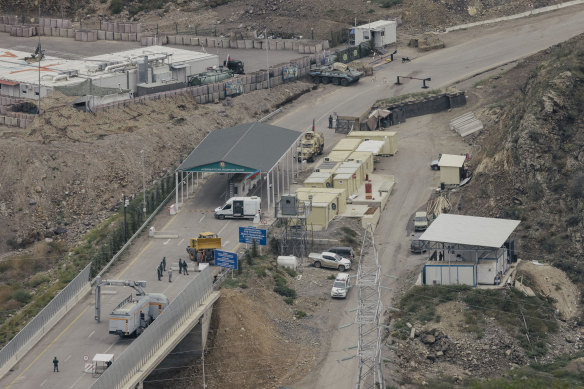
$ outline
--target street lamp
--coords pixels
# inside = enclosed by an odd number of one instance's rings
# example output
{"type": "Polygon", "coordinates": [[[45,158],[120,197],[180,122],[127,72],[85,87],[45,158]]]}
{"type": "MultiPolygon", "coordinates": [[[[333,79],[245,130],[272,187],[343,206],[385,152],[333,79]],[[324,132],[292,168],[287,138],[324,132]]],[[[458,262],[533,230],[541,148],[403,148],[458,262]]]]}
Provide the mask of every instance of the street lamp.
{"type": "Polygon", "coordinates": [[[143,193],[143,213],[146,214],[146,199],[145,182],[144,163],[144,150],[142,150],[140,151],[141,155],[142,171],[143,193]]]}
{"type": "Polygon", "coordinates": [[[127,229],[126,212],[126,208],[129,203],[129,200],[126,200],[126,198],[125,194],[122,194],[123,206],[124,227],[124,243],[128,242],[127,241],[127,229]]]}

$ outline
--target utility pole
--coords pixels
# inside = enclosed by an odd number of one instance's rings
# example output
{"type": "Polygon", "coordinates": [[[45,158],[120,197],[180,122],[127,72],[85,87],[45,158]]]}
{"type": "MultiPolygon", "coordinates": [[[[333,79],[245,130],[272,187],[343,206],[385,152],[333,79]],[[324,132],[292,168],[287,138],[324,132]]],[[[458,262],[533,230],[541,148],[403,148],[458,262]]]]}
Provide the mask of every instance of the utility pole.
{"type": "Polygon", "coordinates": [[[126,198],[124,193],[123,196],[123,208],[124,226],[123,225],[124,233],[124,243],[128,242],[127,241],[127,232],[126,213],[126,198]]]}
{"type": "Polygon", "coordinates": [[[204,348],[203,346],[202,355],[202,371],[203,385],[203,389],[206,389],[205,374],[204,354],[204,348]]]}
{"type": "Polygon", "coordinates": [[[267,78],[268,88],[270,91],[270,83],[269,58],[269,44],[267,32],[267,27],[265,30],[266,46],[266,50],[267,68],[267,78]]]}
{"type": "Polygon", "coordinates": [[[144,161],[144,150],[142,150],[140,151],[141,155],[142,171],[143,191],[143,213],[146,214],[146,200],[145,181],[145,175],[144,170],[145,166],[144,161]]]}
{"type": "Polygon", "coordinates": [[[40,117],[41,111],[41,61],[43,57],[43,53],[41,48],[40,33],[40,27],[41,29],[40,22],[41,10],[40,1],[42,0],[37,0],[38,2],[38,22],[39,26],[37,31],[38,39],[38,47],[39,51],[38,56],[39,56],[38,67],[38,82],[39,86],[38,103],[38,114],[40,117]]]}

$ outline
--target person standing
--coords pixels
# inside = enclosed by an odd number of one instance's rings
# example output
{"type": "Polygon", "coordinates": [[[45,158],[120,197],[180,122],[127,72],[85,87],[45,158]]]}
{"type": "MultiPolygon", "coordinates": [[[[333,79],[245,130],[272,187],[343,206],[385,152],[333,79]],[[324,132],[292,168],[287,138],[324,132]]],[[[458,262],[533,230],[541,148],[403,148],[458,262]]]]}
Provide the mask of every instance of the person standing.
{"type": "Polygon", "coordinates": [[[59,372],[58,366],[59,362],[56,356],[55,356],[53,360],[54,370],[54,372],[59,372]]]}
{"type": "Polygon", "coordinates": [[[169,268],[168,273],[168,278],[170,284],[172,281],[172,268],[169,268]]]}
{"type": "Polygon", "coordinates": [[[332,115],[329,115],[329,127],[327,128],[331,129],[333,126],[333,119],[332,115]]]}
{"type": "Polygon", "coordinates": [[[185,275],[189,275],[187,267],[187,264],[185,260],[183,260],[182,264],[184,272],[185,275]]]}
{"type": "Polygon", "coordinates": [[[182,271],[183,267],[181,259],[179,258],[178,264],[179,266],[179,274],[182,274],[182,271]]]}
{"type": "Polygon", "coordinates": [[[161,279],[162,274],[161,269],[161,268],[160,265],[157,269],[157,274],[159,282],[161,279]]]}
{"type": "Polygon", "coordinates": [[[166,271],[166,261],[165,257],[163,257],[162,262],[162,270],[165,271],[166,271]]]}

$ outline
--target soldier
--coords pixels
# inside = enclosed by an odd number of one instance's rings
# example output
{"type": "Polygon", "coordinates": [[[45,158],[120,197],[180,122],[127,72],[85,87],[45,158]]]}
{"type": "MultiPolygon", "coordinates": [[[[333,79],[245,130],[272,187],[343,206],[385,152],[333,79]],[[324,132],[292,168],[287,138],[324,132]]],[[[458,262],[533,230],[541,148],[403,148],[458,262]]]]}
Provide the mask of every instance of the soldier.
{"type": "Polygon", "coordinates": [[[52,362],[53,362],[54,368],[54,372],[59,372],[58,366],[59,362],[56,356],[55,356],[52,362]]]}
{"type": "Polygon", "coordinates": [[[183,260],[182,264],[184,272],[185,275],[189,275],[187,267],[187,265],[186,261],[183,260]]]}
{"type": "Polygon", "coordinates": [[[160,265],[157,269],[157,274],[159,282],[160,281],[162,276],[162,273],[160,265]]]}
{"type": "Polygon", "coordinates": [[[162,263],[162,270],[165,271],[166,271],[166,260],[164,256],[161,263],[162,263]]]}
{"type": "Polygon", "coordinates": [[[172,282],[172,270],[173,269],[169,268],[168,273],[168,277],[169,283],[172,282]]]}
{"type": "Polygon", "coordinates": [[[179,274],[182,274],[182,271],[183,267],[181,259],[179,258],[178,264],[179,266],[179,274]]]}
{"type": "Polygon", "coordinates": [[[329,129],[333,127],[333,119],[332,115],[329,115],[329,127],[328,127],[329,129]]]}

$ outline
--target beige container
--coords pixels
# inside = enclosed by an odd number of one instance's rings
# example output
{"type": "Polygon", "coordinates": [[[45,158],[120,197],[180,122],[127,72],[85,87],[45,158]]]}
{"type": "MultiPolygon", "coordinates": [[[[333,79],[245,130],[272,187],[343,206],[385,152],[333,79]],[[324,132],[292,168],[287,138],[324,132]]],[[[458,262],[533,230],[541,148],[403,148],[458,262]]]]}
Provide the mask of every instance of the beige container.
{"type": "Polygon", "coordinates": [[[315,172],[327,172],[333,174],[336,170],[340,164],[340,162],[331,161],[327,161],[325,157],[325,161],[322,162],[315,170],[315,172]]]}
{"type": "Polygon", "coordinates": [[[374,169],[374,161],[372,152],[362,151],[355,151],[348,156],[347,161],[361,161],[364,168],[364,174],[372,174],[374,169]]]}
{"type": "Polygon", "coordinates": [[[344,138],[339,141],[333,148],[332,150],[335,151],[342,151],[346,150],[351,151],[355,151],[359,145],[362,141],[362,139],[357,137],[353,137],[349,138],[344,138]]]}
{"type": "Polygon", "coordinates": [[[355,180],[351,174],[335,174],[333,178],[333,185],[335,189],[343,189],[346,197],[348,197],[357,192],[357,188],[355,184],[355,180]]]}
{"type": "Polygon", "coordinates": [[[449,185],[457,185],[460,184],[463,167],[464,169],[465,156],[445,154],[443,154],[439,160],[440,172],[440,182],[449,185]]]}
{"type": "Polygon", "coordinates": [[[362,161],[347,161],[343,162],[337,171],[337,173],[348,173],[341,170],[346,169],[354,169],[354,174],[356,174],[355,178],[358,186],[360,186],[365,180],[365,169],[362,161]]]}
{"type": "Polygon", "coordinates": [[[327,202],[331,203],[331,210],[334,211],[332,216],[345,213],[347,201],[346,200],[345,190],[341,188],[304,188],[298,188],[296,192],[299,199],[303,201],[308,201],[308,196],[313,194],[313,202],[327,202]]]}
{"type": "Polygon", "coordinates": [[[384,141],[384,146],[381,152],[382,155],[393,155],[397,153],[398,149],[397,137],[397,133],[393,131],[352,131],[346,136],[352,138],[359,138],[363,140],[375,140],[384,141]]]}
{"type": "Polygon", "coordinates": [[[329,161],[339,162],[345,162],[352,152],[353,151],[347,150],[333,150],[325,158],[325,162],[328,158],[329,161]]]}
{"type": "Polygon", "coordinates": [[[313,172],[304,182],[304,187],[309,188],[331,188],[333,185],[332,177],[333,178],[332,174],[327,172],[313,172]]]}

